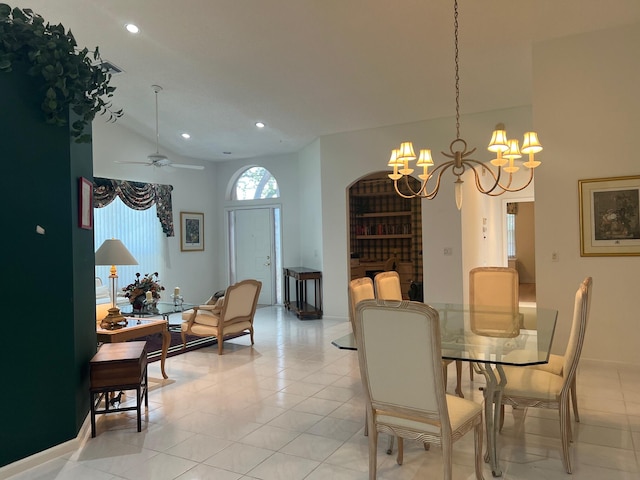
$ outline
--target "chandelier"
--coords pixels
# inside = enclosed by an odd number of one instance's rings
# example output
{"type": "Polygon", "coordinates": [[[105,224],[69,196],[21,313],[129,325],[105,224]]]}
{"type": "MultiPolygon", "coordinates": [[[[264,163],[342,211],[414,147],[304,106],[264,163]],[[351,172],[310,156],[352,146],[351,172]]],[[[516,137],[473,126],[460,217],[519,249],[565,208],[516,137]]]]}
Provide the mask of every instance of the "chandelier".
{"type": "Polygon", "coordinates": [[[455,197],[458,210],[462,207],[462,176],[469,168],[473,173],[478,191],[489,196],[498,196],[508,192],[521,191],[530,184],[534,176],[534,169],[542,163],[535,160],[534,155],[543,149],[535,132],[525,132],[521,149],[517,139],[508,139],[504,125],[497,124],[487,149],[496,154],[496,158],[490,161],[495,170],[488,165],[470,157],[476,149],[467,150],[467,142],[460,137],[459,76],[458,19],[458,1],[454,0],[455,78],[456,128],[456,139],[452,141],[449,147],[449,153],[441,152],[445,157],[451,159],[437,166],[431,172],[427,171],[434,163],[429,149],[420,149],[418,158],[415,154],[412,142],[402,142],[399,148],[393,149],[387,166],[393,167],[393,173],[388,175],[393,182],[397,194],[405,198],[418,198],[434,199],[439,191],[442,176],[449,168],[457,178],[455,182],[455,197]],[[512,185],[514,173],[521,168],[514,163],[524,154],[528,156],[528,160],[521,165],[530,170],[527,182],[520,186],[512,185]],[[419,187],[412,188],[409,178],[414,171],[409,163],[417,158],[418,160],[415,165],[423,168],[422,174],[417,175],[421,182],[419,187]],[[484,186],[480,179],[479,168],[481,172],[489,172],[490,184],[484,186]]]}

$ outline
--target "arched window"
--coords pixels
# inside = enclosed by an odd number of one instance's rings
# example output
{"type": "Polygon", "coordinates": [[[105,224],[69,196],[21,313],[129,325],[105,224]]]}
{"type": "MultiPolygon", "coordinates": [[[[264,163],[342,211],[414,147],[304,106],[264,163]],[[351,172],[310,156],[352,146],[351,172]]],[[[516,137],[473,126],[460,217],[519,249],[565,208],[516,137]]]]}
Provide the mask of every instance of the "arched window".
{"type": "Polygon", "coordinates": [[[241,174],[236,182],[233,191],[233,200],[253,200],[279,198],[279,188],[276,180],[269,171],[262,167],[250,167],[241,174]]]}

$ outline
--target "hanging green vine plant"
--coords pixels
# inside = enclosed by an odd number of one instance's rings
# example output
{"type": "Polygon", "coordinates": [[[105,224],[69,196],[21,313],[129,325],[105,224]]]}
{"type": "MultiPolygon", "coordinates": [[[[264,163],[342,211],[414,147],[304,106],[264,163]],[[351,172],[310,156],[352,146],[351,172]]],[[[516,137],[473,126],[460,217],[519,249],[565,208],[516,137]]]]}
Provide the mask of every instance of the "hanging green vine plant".
{"type": "Polygon", "coordinates": [[[104,69],[98,48],[91,52],[86,48],[78,49],[74,36],[61,25],[51,25],[30,9],[11,8],[8,4],[0,3],[0,72],[11,72],[15,62],[27,65],[27,74],[34,77],[40,77],[44,83],[41,107],[47,123],[59,126],[66,125],[69,108],[79,117],[71,124],[71,134],[78,143],[90,141],[90,135],[84,132],[86,126],[91,123],[97,113],[108,116],[108,121],[113,121],[122,116],[122,110],[113,110],[111,100],[115,87],[109,85],[111,74],[104,69]]]}

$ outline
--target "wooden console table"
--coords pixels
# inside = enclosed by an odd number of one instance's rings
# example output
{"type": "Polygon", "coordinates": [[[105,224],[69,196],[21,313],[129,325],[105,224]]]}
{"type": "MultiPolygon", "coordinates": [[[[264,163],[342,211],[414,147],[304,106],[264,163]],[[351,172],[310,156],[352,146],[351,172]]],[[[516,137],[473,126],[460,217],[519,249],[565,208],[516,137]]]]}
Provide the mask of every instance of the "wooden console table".
{"type": "Polygon", "coordinates": [[[285,307],[289,310],[293,311],[301,320],[312,319],[322,319],[322,275],[321,271],[304,267],[284,267],[284,293],[285,307]],[[312,305],[307,302],[307,281],[313,281],[314,295],[314,304],[312,305]],[[295,281],[296,298],[292,301],[290,297],[290,280],[292,277],[295,281]]]}

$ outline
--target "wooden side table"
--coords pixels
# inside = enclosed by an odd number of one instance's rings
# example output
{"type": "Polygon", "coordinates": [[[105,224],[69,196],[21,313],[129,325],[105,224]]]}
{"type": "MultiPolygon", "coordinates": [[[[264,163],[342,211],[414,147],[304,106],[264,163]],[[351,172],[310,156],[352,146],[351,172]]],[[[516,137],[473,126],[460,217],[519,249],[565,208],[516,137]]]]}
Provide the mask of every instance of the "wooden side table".
{"type": "Polygon", "coordinates": [[[284,286],[285,306],[288,310],[292,310],[301,320],[310,319],[322,319],[322,272],[318,270],[302,267],[287,267],[283,269],[284,273],[284,286]],[[307,300],[307,281],[313,281],[314,295],[314,305],[309,304],[307,300]],[[292,303],[290,296],[290,278],[295,279],[296,297],[292,303]]]}
{"type": "Polygon", "coordinates": [[[145,319],[127,318],[127,324],[120,328],[112,330],[108,330],[97,327],[97,341],[104,343],[124,342],[156,333],[162,334],[163,338],[161,360],[161,371],[163,378],[167,379],[168,377],[165,371],[165,362],[169,346],[170,346],[171,336],[168,329],[168,324],[166,320],[160,319],[145,319]]]}
{"type": "Polygon", "coordinates": [[[148,406],[148,383],[146,341],[136,341],[134,342],[106,343],[101,346],[90,362],[91,429],[92,437],[96,437],[96,428],[95,415],[136,410],[137,414],[137,431],[141,432],[141,402],[144,397],[146,409],[148,406]],[[109,393],[124,390],[136,390],[136,406],[110,408],[109,393]],[[98,408],[103,398],[105,405],[104,409],[98,408]]]}

